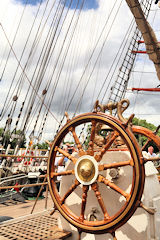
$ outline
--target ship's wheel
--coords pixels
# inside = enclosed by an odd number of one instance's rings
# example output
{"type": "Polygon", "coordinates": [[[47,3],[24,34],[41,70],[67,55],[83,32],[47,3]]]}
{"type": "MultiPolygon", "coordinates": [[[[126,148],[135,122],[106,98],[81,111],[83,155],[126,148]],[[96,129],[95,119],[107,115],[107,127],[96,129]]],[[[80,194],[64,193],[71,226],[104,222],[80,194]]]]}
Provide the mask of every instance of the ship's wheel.
{"type": "MultiPolygon", "coordinates": [[[[134,136],[127,126],[112,116],[101,113],[86,113],[78,116],[68,121],[56,136],[52,145],[48,162],[48,179],[51,195],[56,207],[65,219],[73,225],[80,231],[97,234],[106,233],[110,233],[114,235],[116,229],[125,223],[133,214],[140,204],[144,186],[144,168],[142,156],[137,142],[134,136]],[[118,168],[129,168],[131,174],[132,172],[128,190],[125,190],[120,187],[105,174],[109,169],[116,169],[118,168]],[[86,209],[89,192],[92,192],[102,213],[102,218],[94,221],[86,217],[86,209]],[[129,156],[128,160],[124,159],[117,160],[113,159],[105,160],[105,155],[109,152],[115,151],[114,148],[116,140],[120,138],[122,139],[129,156]],[[106,204],[106,200],[103,196],[100,185],[103,185],[103,192],[106,188],[108,198],[110,193],[114,192],[124,199],[121,202],[120,206],[116,202],[114,203],[120,207],[114,212],[110,211],[110,207],[106,204]],[[66,189],[66,193],[61,196],[56,187],[56,176],[62,176],[67,177],[72,176],[72,180],[69,189],[66,189]],[[55,161],[59,154],[61,154],[69,159],[72,163],[72,169],[60,172],[56,172],[55,161]],[[79,214],[75,213],[71,207],[67,204],[67,200],[78,188],[81,192],[81,201],[79,205],[79,214]],[[74,142],[77,149],[77,154],[74,155],[67,152],[62,148],[63,143],[68,140],[74,142]],[[104,137],[97,136],[98,131],[102,128],[103,124],[110,129],[109,134],[104,137]]],[[[125,174],[124,177],[123,181],[125,181],[125,174]]]]}

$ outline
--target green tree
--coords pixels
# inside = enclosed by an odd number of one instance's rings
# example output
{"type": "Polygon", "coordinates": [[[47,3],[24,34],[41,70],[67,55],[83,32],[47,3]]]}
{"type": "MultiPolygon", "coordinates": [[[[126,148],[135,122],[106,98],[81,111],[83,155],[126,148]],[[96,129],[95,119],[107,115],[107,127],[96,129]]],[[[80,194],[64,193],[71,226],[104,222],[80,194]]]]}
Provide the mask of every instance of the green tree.
{"type": "Polygon", "coordinates": [[[133,122],[132,120],[133,125],[142,126],[151,130],[151,131],[155,131],[157,127],[153,124],[149,123],[145,120],[143,119],[133,118],[133,122]]]}
{"type": "Polygon", "coordinates": [[[7,149],[8,144],[11,144],[11,148],[13,149],[17,146],[15,145],[19,145],[19,147],[24,148],[26,143],[26,139],[24,133],[20,130],[16,130],[16,132],[12,133],[8,130],[7,130],[4,135],[4,129],[2,128],[0,128],[0,133],[1,143],[3,143],[5,149],[6,147],[7,149]]]}
{"type": "MultiPolygon", "coordinates": [[[[134,118],[132,122],[134,124],[132,125],[140,126],[144,127],[152,131],[154,131],[158,128],[153,124],[149,123],[145,120],[144,119],[134,118]]],[[[135,134],[135,136],[137,140],[141,147],[144,146],[144,145],[147,140],[148,139],[144,136],[137,134],[135,134]]],[[[155,152],[158,152],[159,151],[156,145],[152,142],[149,144],[152,145],[154,148],[155,152]]],[[[160,136],[160,135],[159,131],[157,135],[160,136]]]]}
{"type": "Polygon", "coordinates": [[[41,142],[43,143],[39,143],[35,145],[34,144],[34,149],[37,145],[38,147],[38,149],[48,149],[49,148],[49,144],[45,142],[41,142]]]}
{"type": "Polygon", "coordinates": [[[87,127],[87,131],[86,129],[87,133],[86,136],[84,140],[84,145],[85,149],[88,149],[88,145],[90,140],[91,130],[91,125],[90,123],[87,127]]]}

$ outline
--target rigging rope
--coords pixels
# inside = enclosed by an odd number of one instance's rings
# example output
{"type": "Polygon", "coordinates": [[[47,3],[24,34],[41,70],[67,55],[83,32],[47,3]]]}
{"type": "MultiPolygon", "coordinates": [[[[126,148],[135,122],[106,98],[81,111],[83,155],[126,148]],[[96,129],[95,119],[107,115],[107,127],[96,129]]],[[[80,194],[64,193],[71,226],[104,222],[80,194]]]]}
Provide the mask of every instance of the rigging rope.
{"type": "MultiPolygon", "coordinates": [[[[70,7],[72,3],[72,1],[71,1],[69,6],[68,9],[68,10],[63,21],[64,24],[64,21],[65,21],[67,14],[68,16],[68,12],[70,7]]],[[[46,89],[48,89],[51,83],[51,77],[46,86],[46,89]]],[[[38,121],[37,119],[35,126],[34,125],[34,130],[32,131],[34,131],[38,121]]],[[[42,110],[43,103],[42,102],[41,110],[40,111],[42,110]]],[[[53,99],[53,95],[54,95],[52,92],[52,97],[53,99]]],[[[40,113],[39,111],[39,116],[40,114],[40,113]]],[[[61,29],[62,31],[62,26],[61,29]]],[[[50,103],[49,105],[51,105],[50,103]]],[[[64,5],[65,7],[65,4],[64,5]]],[[[61,32],[61,31],[60,30],[60,32],[61,32]]],[[[58,36],[59,36],[59,35],[58,34],[58,36]]],[[[57,39],[58,39],[58,38],[57,37],[57,39]]],[[[50,55],[51,57],[51,54],[50,55]]],[[[47,103],[47,105],[48,105],[48,104],[47,103]]],[[[47,113],[47,115],[48,115],[48,114],[47,113]]],[[[45,119],[45,121],[46,121],[46,120],[45,119]]],[[[62,25],[63,25],[63,24],[62,24],[62,25]]]]}
{"type": "Polygon", "coordinates": [[[99,92],[96,99],[99,99],[100,96],[107,80],[108,80],[108,78],[111,72],[113,67],[114,67],[114,69],[109,81],[108,82],[106,89],[101,100],[103,103],[104,99],[104,98],[108,89],[109,89],[109,85],[110,85],[113,78],[114,73],[115,73],[118,66],[118,64],[120,60],[122,57],[123,52],[127,44],[127,41],[129,38],[133,29],[134,23],[133,19],[129,26],[125,35],[118,50],[118,54],[116,55],[108,72],[107,76],[106,76],[99,92]],[[120,54],[118,58],[118,56],[119,52],[120,54]],[[116,60],[117,58],[117,62],[116,64],[116,60]],[[121,54],[120,52],[121,50],[121,54]],[[115,64],[115,68],[114,66],[115,64]]]}
{"type": "MultiPolygon", "coordinates": [[[[147,55],[144,56],[143,66],[140,76],[139,83],[139,87],[140,87],[142,80],[143,75],[146,62],[147,59],[147,55]]],[[[135,96],[135,100],[133,106],[133,112],[135,112],[136,104],[137,106],[138,96],[138,90],[135,96]]],[[[152,25],[153,23],[154,22],[157,11],[155,11],[154,14],[153,20],[152,21],[152,25]]]]}
{"type": "MultiPolygon", "coordinates": [[[[56,27],[55,31],[54,28],[54,22],[57,22],[56,16],[58,18],[59,18],[58,22],[57,26],[58,26],[58,25],[60,21],[61,15],[63,12],[64,8],[61,8],[61,0],[60,0],[58,5],[57,8],[56,12],[51,24],[48,35],[47,36],[47,40],[45,41],[45,45],[43,47],[38,60],[37,63],[37,65],[33,74],[31,82],[34,78],[35,77],[36,71],[38,67],[40,60],[40,58],[42,62],[41,62],[34,84],[36,88],[37,91],[37,93],[42,81],[42,79],[40,75],[40,69],[42,68],[43,64],[42,65],[44,56],[48,50],[48,45],[50,49],[49,43],[51,46],[52,42],[51,38],[52,38],[54,39],[55,35],[56,30],[57,32],[57,27],[56,27]],[[61,11],[60,16],[58,16],[58,11],[61,11]],[[54,31],[54,32],[53,33],[53,37],[52,36],[52,27],[54,31]],[[40,76],[40,78],[37,77],[40,76]]],[[[26,120],[23,121],[23,131],[24,131],[29,120],[31,112],[32,112],[33,103],[34,103],[36,97],[36,93],[35,91],[33,95],[31,92],[31,99],[30,104],[28,101],[28,107],[26,108],[26,112],[24,116],[26,116],[26,120]],[[28,112],[27,114],[27,110],[28,108],[28,112]]],[[[28,92],[29,94],[29,90],[28,88],[28,92]]]]}
{"type": "MultiPolygon", "coordinates": [[[[49,1],[50,0],[48,0],[45,5],[45,7],[42,15],[41,20],[38,27],[37,31],[35,35],[36,36],[32,45],[31,49],[29,53],[29,56],[24,68],[22,69],[26,70],[30,59],[30,65],[31,63],[31,56],[33,59],[33,56],[34,52],[33,52],[36,47],[36,46],[40,39],[40,36],[42,36],[42,32],[44,31],[44,27],[46,24],[50,15],[51,15],[51,10],[52,12],[55,2],[54,0],[54,3],[52,5],[47,17],[40,33],[38,37],[39,30],[40,32],[40,27],[42,23],[42,21],[44,17],[45,12],[46,12],[49,1]]],[[[20,110],[20,112],[17,119],[15,129],[16,129],[22,113],[24,107],[25,101],[29,92],[29,91],[30,85],[27,91],[26,96],[24,96],[24,101],[22,102],[22,106],[20,110]]],[[[22,84],[23,86],[25,76],[23,76],[23,71],[22,73],[19,80],[19,85],[21,84],[21,87],[19,86],[18,87],[16,86],[13,92],[18,88],[17,93],[19,92],[19,95],[22,88],[22,84]]],[[[26,45],[32,30],[34,24],[38,14],[41,4],[40,4],[35,17],[29,34],[25,45],[26,45]]],[[[19,65],[18,66],[19,68],[19,65]]]]}
{"type": "MultiPolygon", "coordinates": [[[[65,57],[63,59],[63,63],[65,60],[67,55],[71,42],[75,29],[76,26],[78,22],[81,11],[84,4],[84,0],[83,0],[81,5],[79,11],[77,19],[75,23],[75,26],[74,26],[71,38],[69,42],[69,44],[65,54],[65,57]]],[[[50,105],[48,106],[51,106],[51,102],[52,103],[55,91],[55,86],[56,88],[55,83],[52,89],[51,96],[48,104],[50,105]]],[[[79,1],[77,3],[77,7],[76,7],[72,17],[71,20],[72,23],[73,18],[75,15],[75,11],[78,9],[79,1]]],[[[61,65],[61,68],[59,72],[59,77],[62,70],[62,66],[64,65],[61,65]]],[[[67,34],[69,30],[71,25],[69,23],[69,26],[67,30],[67,34]]],[[[48,113],[46,113],[45,122],[48,114],[48,113]]],[[[59,57],[57,59],[59,60],[60,55],[59,53],[59,57]]],[[[60,122],[61,125],[63,120],[60,122]]],[[[62,52],[61,50],[60,48],[60,52],[62,52]]],[[[65,39],[63,42],[64,44],[65,39]]],[[[67,35],[68,34],[64,35],[67,36],[67,35]]],[[[63,43],[62,46],[64,45],[63,43]]],[[[56,63],[57,65],[57,62],[56,63]]],[[[44,124],[43,125],[44,127],[44,124]]]]}
{"type": "MultiPolygon", "coordinates": [[[[59,81],[63,66],[67,56],[67,54],[71,45],[72,40],[74,35],[75,30],[78,23],[81,11],[83,7],[84,3],[85,0],[83,0],[79,11],[78,16],[76,20],[75,24],[73,28],[72,34],[70,39],[69,42],[68,47],[67,45],[66,50],[64,56],[62,60],[62,62],[59,72],[57,74],[54,86],[54,89],[52,93],[52,96],[54,96],[57,86],[59,81]]],[[[79,0],[78,1],[76,7],[76,8],[73,15],[71,19],[71,21],[67,30],[66,33],[64,40],[62,44],[62,49],[61,47],[60,52],[57,59],[57,62],[56,62],[54,70],[51,76],[51,80],[52,78],[54,73],[59,60],[65,43],[67,38],[66,38],[68,34],[71,27],[72,22],[76,12],[78,8],[79,2],[79,0]]]]}
{"type": "MultiPolygon", "coordinates": [[[[71,2],[72,4],[72,1],[71,2]]],[[[68,12],[67,11],[67,13],[68,13],[68,12]]],[[[53,97],[53,94],[52,95],[53,97]]]]}
{"type": "MultiPolygon", "coordinates": [[[[27,39],[25,43],[25,47],[24,47],[19,61],[21,62],[24,52],[30,36],[34,25],[35,23],[35,21],[37,18],[38,13],[40,9],[41,3],[42,5],[42,0],[41,0],[33,22],[29,33],[27,39]]],[[[20,77],[18,81],[20,83],[17,83],[13,91],[12,95],[15,94],[16,89],[17,87],[17,94],[19,90],[19,94],[20,96],[20,92],[22,88],[24,82],[23,73],[24,72],[22,72],[20,77]]],[[[12,100],[12,96],[11,96],[9,101],[8,99],[8,105],[6,107],[6,111],[5,110],[4,115],[5,113],[6,112],[9,107],[9,104],[10,106],[12,100]]],[[[18,63],[14,76],[12,80],[12,82],[14,81],[19,67],[19,65],[18,63]]],[[[46,5],[44,12],[45,12],[46,11],[46,7],[47,7],[48,3],[49,0],[48,0],[46,4],[46,5]]],[[[30,58],[32,50],[32,47],[31,50],[29,54],[29,58],[30,58]]],[[[25,71],[26,69],[27,63],[26,62],[24,69],[25,71]]],[[[41,21],[42,21],[44,14],[43,12],[43,15],[41,21]]],[[[12,85],[11,83],[10,90],[12,86],[12,85]]],[[[4,102],[7,104],[7,101],[4,102]]],[[[9,89],[9,91],[8,94],[10,91],[9,89]]],[[[40,23],[41,25],[41,22],[40,23]]],[[[40,28],[40,25],[39,26],[40,28]]],[[[36,35],[37,37],[37,34],[36,35]]],[[[28,60],[27,61],[28,63],[28,60]]]]}
{"type": "MultiPolygon", "coordinates": [[[[136,55],[132,53],[132,50],[136,49],[137,50],[139,46],[138,41],[141,37],[142,35],[138,29],[137,27],[136,29],[133,36],[127,51],[123,62],[119,72],[118,77],[117,77],[113,87],[112,87],[110,95],[108,99],[108,101],[117,102],[123,98],[125,94],[131,72],[132,69],[134,64],[136,55]]],[[[141,3],[146,19],[148,17],[149,11],[151,7],[152,2],[153,1],[149,0],[148,1],[142,0],[141,3]]],[[[114,111],[113,114],[116,114],[116,111],[114,111]]]]}
{"type": "Polygon", "coordinates": [[[82,82],[83,77],[87,69],[94,54],[100,40],[105,29],[108,22],[109,18],[113,11],[115,6],[115,4],[114,4],[105,23],[100,34],[96,43],[92,52],[86,65],[84,70],[78,83],[76,89],[71,98],[67,107],[67,112],[73,100],[73,98],[74,98],[77,91],[79,87],[81,82],[82,82]]]}
{"type": "MultiPolygon", "coordinates": [[[[22,71],[22,76],[19,80],[18,87],[16,90],[17,96],[21,94],[21,92],[23,81],[22,79],[27,79],[29,85],[27,93],[28,98],[30,92],[30,101],[28,104],[28,108],[24,117],[23,126],[23,130],[27,129],[33,120],[35,112],[34,108],[38,111],[33,129],[35,133],[35,131],[38,126],[38,120],[42,111],[43,105],[45,108],[43,114],[43,121],[40,126],[41,130],[39,133],[39,137],[42,134],[47,118],[49,111],[53,118],[61,125],[63,119],[60,121],[51,113],[50,108],[54,98],[57,87],[60,81],[60,79],[66,60],[69,55],[69,51],[71,43],[73,36],[75,33],[75,29],[70,30],[71,37],[66,38],[63,43],[69,39],[70,41],[70,45],[68,45],[64,51],[60,49],[59,56],[57,53],[58,59],[57,57],[58,63],[55,62],[51,77],[49,75],[46,85],[47,87],[42,89],[51,89],[50,93],[50,97],[46,95],[41,97],[38,92],[42,86],[41,87],[42,81],[46,75],[46,73],[49,68],[51,64],[51,52],[52,54],[57,43],[58,36],[56,40],[56,37],[59,33],[59,31],[56,36],[56,29],[52,27],[46,40],[39,58],[39,62],[36,63],[40,65],[34,73],[31,80],[29,78],[26,72],[27,68],[31,62],[31,55],[29,55],[28,60],[24,68],[22,67],[21,62],[21,57],[19,60],[15,53],[12,44],[7,40],[9,44],[11,50],[16,58],[19,67],[22,71]],[[51,84],[53,80],[54,75],[55,75],[53,87],[51,88],[51,84]],[[36,96],[38,96],[38,100],[36,103],[36,96]],[[62,61],[59,64],[60,56],[62,61]],[[55,72],[54,68],[58,68],[55,70],[58,72],[55,72]]],[[[92,59],[95,52],[95,48],[91,55],[84,71],[79,81],[77,86],[78,86],[73,94],[69,100],[69,92],[68,90],[68,96],[66,91],[62,98],[62,108],[63,108],[66,95],[67,95],[68,97],[66,104],[66,108],[68,111],[73,100],[78,88],[81,86],[82,80],[81,78],[83,78],[89,68],[89,63],[90,65],[92,59]]],[[[97,61],[100,59],[104,45],[102,45],[101,50],[96,60],[89,76],[85,84],[76,107],[74,114],[80,109],[84,95],[85,91],[97,64],[101,63],[97,61]]],[[[36,50],[36,46],[38,46],[38,43],[40,35],[36,37],[36,41],[33,46],[32,53],[36,50]]],[[[66,83],[66,87],[64,84],[64,89],[70,89],[72,85],[71,80],[69,86],[69,77],[66,83]]],[[[24,107],[25,99],[20,110],[20,114],[18,117],[17,121],[19,121],[22,111],[24,107]]],[[[58,13],[57,11],[57,18],[55,18],[55,23],[58,19],[62,21],[60,15],[60,8],[58,13]]],[[[2,24],[1,26],[3,31],[6,38],[7,39],[7,35],[4,30],[2,24]]],[[[97,41],[93,47],[97,48],[99,42],[97,41]]],[[[71,58],[71,67],[74,62],[71,58]]],[[[59,26],[57,23],[56,23],[57,30],[59,26]]],[[[16,121],[16,127],[18,124],[16,121]]],[[[105,44],[105,41],[102,43],[105,44]]],[[[70,22],[70,24],[74,24],[70,22]]],[[[76,23],[75,26],[76,29],[76,23]]]]}
{"type": "MultiPolygon", "coordinates": [[[[13,40],[11,44],[11,46],[12,48],[13,46],[17,36],[18,31],[20,27],[22,21],[22,17],[23,18],[26,7],[26,5],[28,1],[29,0],[26,0],[25,4],[26,3],[23,9],[19,22],[14,36],[13,40]]],[[[12,80],[9,90],[9,91],[4,102],[4,104],[0,114],[0,118],[1,117],[3,113],[5,108],[5,104],[7,103],[7,98],[8,100],[9,93],[13,84],[13,80],[12,80]]],[[[7,66],[10,55],[12,51],[11,52],[11,48],[10,49],[10,50],[8,54],[7,58],[2,74],[0,78],[1,81],[3,77],[7,66]]]]}
{"type": "MultiPolygon", "coordinates": [[[[40,97],[38,93],[35,89],[33,85],[32,86],[31,82],[25,72],[20,62],[19,61],[19,60],[11,44],[10,43],[10,42],[1,23],[0,22],[0,26],[7,40],[8,44],[9,44],[14,55],[17,61],[18,62],[19,62],[20,67],[24,74],[26,78],[33,90],[36,94],[38,98],[42,101],[43,101],[41,97],[40,97]]],[[[44,103],[45,108],[48,109],[49,113],[50,113],[55,120],[59,123],[59,122],[55,116],[50,110],[50,108],[49,110],[46,104],[44,103]]]]}
{"type": "MultiPolygon", "coordinates": [[[[24,46],[19,60],[21,63],[22,58],[26,48],[28,42],[36,20],[40,9],[41,3],[42,5],[42,0],[41,0],[33,22],[30,30],[28,35],[24,46]]],[[[16,96],[19,96],[21,92],[24,82],[22,76],[20,80],[19,78],[19,83],[17,85],[17,89],[16,96]]],[[[15,134],[16,132],[19,120],[20,119],[23,108],[22,107],[24,106],[25,100],[22,104],[22,106],[20,110],[20,112],[18,116],[18,118],[16,122],[16,124],[14,128],[15,134]]],[[[14,81],[17,74],[18,68],[19,68],[19,64],[18,64],[13,77],[12,82],[14,81]]],[[[14,110],[15,110],[17,102],[16,100],[14,110]]],[[[13,114],[12,117],[13,119],[13,114]]]]}
{"type": "MultiPolygon", "coordinates": [[[[121,0],[121,1],[118,7],[113,20],[108,32],[103,42],[102,46],[98,55],[95,62],[91,72],[87,81],[86,82],[85,86],[82,93],[80,97],[74,113],[74,117],[76,113],[84,95],[84,93],[88,84],[95,69],[95,65],[96,66],[100,56],[101,56],[102,50],[103,52],[104,47],[109,35],[114,23],[118,13],[122,4],[123,0],[121,0]]],[[[112,9],[113,10],[115,6],[115,4],[112,9]]],[[[111,12],[112,14],[112,11],[111,12]]]]}

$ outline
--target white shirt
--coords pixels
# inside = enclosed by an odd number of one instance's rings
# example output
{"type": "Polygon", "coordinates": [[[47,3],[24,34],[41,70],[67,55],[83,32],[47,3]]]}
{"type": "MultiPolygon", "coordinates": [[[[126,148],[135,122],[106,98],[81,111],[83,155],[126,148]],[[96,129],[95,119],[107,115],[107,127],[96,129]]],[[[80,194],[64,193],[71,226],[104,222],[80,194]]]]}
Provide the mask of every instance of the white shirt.
{"type": "Polygon", "coordinates": [[[149,158],[154,157],[158,156],[154,153],[150,154],[148,151],[148,156],[149,158]]]}
{"type": "MultiPolygon", "coordinates": [[[[65,170],[65,166],[58,166],[58,163],[60,159],[60,157],[56,157],[55,162],[55,166],[57,166],[57,172],[59,173],[64,171],[65,170]]],[[[63,176],[57,176],[57,180],[60,181],[61,181],[62,177],[63,176]]]]}

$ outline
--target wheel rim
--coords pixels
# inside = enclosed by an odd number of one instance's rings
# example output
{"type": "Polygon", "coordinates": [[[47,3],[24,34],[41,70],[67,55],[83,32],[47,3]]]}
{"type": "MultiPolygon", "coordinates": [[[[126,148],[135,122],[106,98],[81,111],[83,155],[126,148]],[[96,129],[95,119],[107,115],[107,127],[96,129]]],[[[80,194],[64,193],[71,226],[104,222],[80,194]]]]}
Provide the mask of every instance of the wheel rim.
{"type": "Polygon", "coordinates": [[[147,142],[146,143],[148,144],[145,144],[146,146],[144,146],[143,145],[142,150],[145,150],[145,147],[147,146],[151,143],[154,142],[152,143],[156,143],[155,144],[160,151],[160,137],[155,134],[150,130],[141,126],[132,126],[132,130],[134,134],[145,136],[147,138],[147,142]]]}
{"type": "MultiPolygon", "coordinates": [[[[57,135],[53,143],[48,162],[48,169],[50,192],[53,200],[57,208],[66,220],[76,227],[81,229],[86,232],[97,233],[101,233],[110,232],[114,229],[116,229],[122,225],[133,215],[139,204],[143,190],[144,184],[144,169],[143,165],[140,161],[141,155],[138,145],[132,133],[127,129],[125,130],[120,121],[111,116],[106,115],[99,113],[98,114],[90,113],[78,116],[68,122],[60,131],[57,135]],[[117,138],[113,135],[117,135],[122,137],[126,144],[131,156],[133,166],[131,166],[131,161],[127,164],[133,169],[133,174],[131,190],[127,193],[108,181],[108,179],[102,177],[99,166],[103,165],[99,159],[99,153],[93,156],[93,151],[84,150],[80,144],[81,143],[77,143],[79,156],[74,164],[75,183],[72,186],[72,192],[81,184],[82,188],[82,197],[81,212],[80,216],[75,215],[65,204],[66,198],[60,196],[56,188],[55,179],[53,176],[55,171],[54,163],[57,151],[57,149],[68,132],[72,132],[74,136],[75,141],[77,141],[77,136],[73,130],[73,129],[77,128],[82,124],[91,123],[91,134],[90,139],[94,137],[94,124],[107,124],[107,126],[111,127],[113,131],[112,138],[117,138]],[[112,216],[109,215],[106,209],[105,204],[98,187],[99,181],[114,190],[121,194],[125,197],[126,201],[120,209],[112,216]],[[85,217],[85,209],[89,187],[90,187],[95,194],[97,198],[98,203],[101,207],[104,217],[104,219],[95,222],[86,220],[85,217]]],[[[90,140],[90,149],[93,150],[93,146],[90,140]]],[[[111,167],[118,166],[114,162],[111,167]]],[[[102,154],[105,150],[103,149],[99,151],[102,154]]],[[[126,162],[122,162],[121,165],[125,166],[126,162]]],[[[112,145],[112,139],[108,142],[112,145]]],[[[70,173],[66,171],[66,175],[70,173]]]]}

